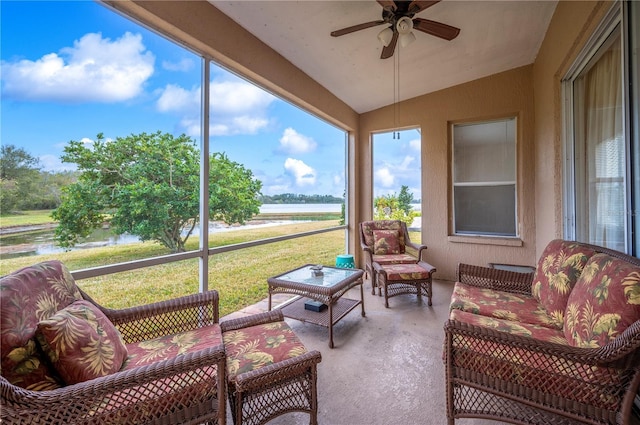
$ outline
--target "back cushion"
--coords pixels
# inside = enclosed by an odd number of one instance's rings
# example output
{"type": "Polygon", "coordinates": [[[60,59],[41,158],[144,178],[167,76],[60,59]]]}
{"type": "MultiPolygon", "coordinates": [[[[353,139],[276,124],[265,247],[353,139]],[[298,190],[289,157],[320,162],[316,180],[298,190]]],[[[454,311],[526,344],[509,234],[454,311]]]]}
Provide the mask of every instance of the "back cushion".
{"type": "Polygon", "coordinates": [[[54,389],[62,384],[54,369],[49,366],[48,360],[35,341],[35,334],[38,322],[52,316],[58,311],[82,297],[68,269],[60,261],[49,261],[27,267],[0,278],[0,346],[2,375],[12,384],[33,390],[54,389]]]}
{"type": "Polygon", "coordinates": [[[398,220],[379,220],[375,221],[367,221],[362,223],[362,230],[365,244],[374,251],[375,247],[375,241],[374,230],[394,230],[398,232],[398,243],[400,247],[400,253],[405,253],[405,243],[404,232],[402,226],[402,222],[398,220]]]}
{"type": "Polygon", "coordinates": [[[640,319],[640,267],[631,264],[603,253],[595,255],[589,260],[569,297],[565,315],[564,333],[566,338],[571,345],[579,347],[592,348],[603,346],[615,338],[632,324],[640,319]]]}
{"type": "Polygon", "coordinates": [[[590,257],[594,255],[594,251],[577,242],[557,239],[550,242],[545,249],[538,263],[532,286],[532,294],[545,309],[558,329],[562,329],[564,322],[564,315],[568,298],[583,269],[590,257]]]}

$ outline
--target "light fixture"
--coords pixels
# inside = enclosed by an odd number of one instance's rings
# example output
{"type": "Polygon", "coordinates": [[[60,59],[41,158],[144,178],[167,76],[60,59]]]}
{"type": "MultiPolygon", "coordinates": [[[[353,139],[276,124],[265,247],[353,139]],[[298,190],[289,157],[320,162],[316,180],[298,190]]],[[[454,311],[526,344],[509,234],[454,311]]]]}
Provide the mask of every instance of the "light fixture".
{"type": "Polygon", "coordinates": [[[413,25],[413,21],[408,17],[404,16],[398,20],[396,24],[396,28],[399,34],[399,40],[401,47],[406,47],[416,39],[415,35],[412,33],[413,25]]]}
{"type": "Polygon", "coordinates": [[[386,47],[391,43],[393,36],[393,31],[391,27],[388,27],[383,30],[378,34],[378,38],[381,43],[386,47]]]}

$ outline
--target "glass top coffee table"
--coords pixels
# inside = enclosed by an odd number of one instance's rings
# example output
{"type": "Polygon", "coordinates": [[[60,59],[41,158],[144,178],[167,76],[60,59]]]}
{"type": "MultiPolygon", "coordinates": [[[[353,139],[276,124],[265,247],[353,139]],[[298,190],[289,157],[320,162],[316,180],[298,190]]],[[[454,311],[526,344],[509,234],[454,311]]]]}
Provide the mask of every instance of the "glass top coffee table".
{"type": "Polygon", "coordinates": [[[361,315],[365,317],[362,276],[364,272],[359,269],[351,269],[322,266],[322,276],[314,276],[313,264],[309,264],[268,279],[269,294],[268,299],[268,309],[272,310],[272,294],[285,293],[298,295],[298,297],[280,307],[284,316],[298,320],[324,326],[329,328],[329,347],[333,349],[333,326],[357,306],[361,304],[361,315]],[[360,301],[342,297],[348,290],[359,285],[360,287],[360,301]],[[305,308],[305,304],[312,300],[319,302],[311,307],[321,311],[316,311],[305,308]]]}

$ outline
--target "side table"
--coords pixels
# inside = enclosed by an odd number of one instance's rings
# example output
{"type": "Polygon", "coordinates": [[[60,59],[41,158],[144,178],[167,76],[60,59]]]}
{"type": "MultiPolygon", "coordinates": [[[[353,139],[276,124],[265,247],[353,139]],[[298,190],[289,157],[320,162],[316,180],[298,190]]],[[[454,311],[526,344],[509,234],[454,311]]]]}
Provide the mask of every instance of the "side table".
{"type": "Polygon", "coordinates": [[[362,276],[364,272],[359,269],[348,269],[323,266],[321,277],[313,274],[312,263],[268,279],[269,294],[268,299],[268,309],[272,310],[272,294],[287,293],[300,296],[280,308],[284,316],[305,322],[312,323],[329,328],[329,347],[334,348],[333,335],[333,326],[351,311],[359,305],[361,306],[361,315],[365,317],[362,276]],[[321,311],[314,311],[305,309],[305,302],[310,299],[324,303],[328,307],[321,311]],[[356,286],[360,286],[360,300],[349,299],[343,296],[347,291],[356,286]]]}

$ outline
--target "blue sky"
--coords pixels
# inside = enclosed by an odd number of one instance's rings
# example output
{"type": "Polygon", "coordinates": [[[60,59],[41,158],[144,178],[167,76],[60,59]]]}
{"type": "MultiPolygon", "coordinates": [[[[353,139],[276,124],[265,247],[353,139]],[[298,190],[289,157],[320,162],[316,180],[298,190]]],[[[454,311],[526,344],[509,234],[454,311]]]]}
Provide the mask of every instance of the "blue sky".
{"type": "MultiPolygon", "coordinates": [[[[81,140],[89,144],[102,132],[107,139],[160,130],[177,135],[184,133],[199,141],[200,131],[200,91],[201,59],[196,55],[95,2],[89,1],[2,1],[0,5],[1,115],[1,144],[22,147],[39,160],[43,169],[51,171],[73,169],[73,164],[64,164],[59,160],[65,145],[72,140],[81,140]]],[[[211,71],[211,152],[222,152],[251,170],[263,183],[263,194],[293,193],[342,195],[344,190],[344,132],[279,99],[213,64],[211,71]]],[[[419,133],[412,130],[403,132],[401,140],[393,140],[390,134],[374,136],[374,195],[397,192],[406,184],[420,198],[419,133]]]]}

